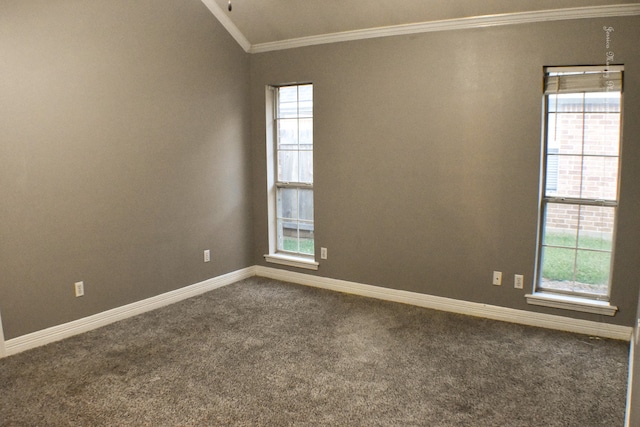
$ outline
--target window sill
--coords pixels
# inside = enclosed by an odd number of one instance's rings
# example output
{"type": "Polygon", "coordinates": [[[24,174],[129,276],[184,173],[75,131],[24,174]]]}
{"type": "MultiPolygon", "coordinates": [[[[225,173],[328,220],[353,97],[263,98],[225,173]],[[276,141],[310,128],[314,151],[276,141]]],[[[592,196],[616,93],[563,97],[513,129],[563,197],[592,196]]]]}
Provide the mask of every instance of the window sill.
{"type": "Polygon", "coordinates": [[[525,295],[528,304],[563,309],[583,312],[610,316],[614,316],[618,308],[605,301],[599,301],[586,298],[562,295],[540,292],[525,295]]]}
{"type": "Polygon", "coordinates": [[[266,261],[272,263],[306,269],[313,270],[318,270],[319,263],[310,258],[299,257],[290,255],[278,254],[266,254],[264,256],[266,261]]]}

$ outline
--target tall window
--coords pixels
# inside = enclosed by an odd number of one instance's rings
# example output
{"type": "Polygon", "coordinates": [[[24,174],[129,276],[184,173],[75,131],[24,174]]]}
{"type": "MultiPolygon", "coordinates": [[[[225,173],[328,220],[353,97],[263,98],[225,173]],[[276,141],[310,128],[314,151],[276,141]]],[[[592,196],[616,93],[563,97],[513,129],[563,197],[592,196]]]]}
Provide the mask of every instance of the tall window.
{"type": "Polygon", "coordinates": [[[313,259],[314,251],[313,155],[313,84],[298,84],[271,88],[273,105],[272,122],[269,128],[273,136],[272,150],[274,150],[273,165],[269,172],[274,175],[271,202],[273,203],[271,219],[275,231],[272,235],[272,252],[282,255],[313,259]]]}
{"type": "Polygon", "coordinates": [[[591,298],[608,301],[615,232],[616,212],[618,201],[622,90],[622,67],[612,67],[557,67],[545,69],[544,91],[546,128],[543,157],[543,178],[541,204],[539,263],[537,273],[537,290],[547,292],[591,298]]]}

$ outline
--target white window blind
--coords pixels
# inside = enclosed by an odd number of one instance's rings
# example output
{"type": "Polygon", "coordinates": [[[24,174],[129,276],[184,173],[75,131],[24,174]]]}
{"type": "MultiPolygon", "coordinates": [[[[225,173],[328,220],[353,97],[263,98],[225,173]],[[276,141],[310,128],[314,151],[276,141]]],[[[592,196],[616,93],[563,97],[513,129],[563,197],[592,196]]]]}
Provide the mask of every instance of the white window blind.
{"type": "Polygon", "coordinates": [[[622,91],[622,75],[623,71],[621,66],[611,66],[609,67],[583,67],[574,69],[570,68],[547,67],[546,70],[544,84],[544,94],[550,94],[581,93],[592,92],[622,91]]]}

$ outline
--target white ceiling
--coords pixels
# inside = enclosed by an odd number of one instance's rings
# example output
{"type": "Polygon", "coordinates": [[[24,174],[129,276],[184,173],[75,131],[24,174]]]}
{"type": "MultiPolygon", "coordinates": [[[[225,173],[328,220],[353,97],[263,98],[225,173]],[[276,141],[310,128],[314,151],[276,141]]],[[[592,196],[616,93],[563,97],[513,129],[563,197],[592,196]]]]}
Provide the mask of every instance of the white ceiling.
{"type": "Polygon", "coordinates": [[[232,0],[232,12],[228,11],[228,0],[202,0],[245,50],[254,52],[349,39],[371,37],[401,33],[448,29],[452,25],[480,26],[501,25],[510,23],[609,16],[640,15],[640,4],[630,0],[403,0],[399,1],[385,0],[232,0]]]}

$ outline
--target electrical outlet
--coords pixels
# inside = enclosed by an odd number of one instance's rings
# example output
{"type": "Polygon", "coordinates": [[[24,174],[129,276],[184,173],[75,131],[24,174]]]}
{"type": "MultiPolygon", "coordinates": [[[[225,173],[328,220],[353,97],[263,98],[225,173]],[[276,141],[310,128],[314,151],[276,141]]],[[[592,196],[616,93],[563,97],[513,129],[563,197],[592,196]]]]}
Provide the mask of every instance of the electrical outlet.
{"type": "Polygon", "coordinates": [[[501,286],[502,282],[502,272],[498,271],[494,271],[493,274],[493,285],[500,286],[501,286]]]}
{"type": "Polygon", "coordinates": [[[84,285],[83,281],[79,281],[81,282],[76,282],[74,286],[75,286],[75,296],[78,297],[84,296],[84,285]]]}
{"type": "Polygon", "coordinates": [[[321,259],[325,259],[326,260],[328,256],[327,248],[321,247],[321,259]]]}
{"type": "Polygon", "coordinates": [[[210,262],[211,259],[210,254],[210,250],[204,250],[204,262],[210,262]]]}
{"type": "Polygon", "coordinates": [[[524,276],[522,275],[516,274],[514,277],[514,288],[517,289],[523,289],[524,281],[524,276]]]}

